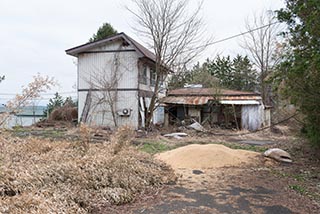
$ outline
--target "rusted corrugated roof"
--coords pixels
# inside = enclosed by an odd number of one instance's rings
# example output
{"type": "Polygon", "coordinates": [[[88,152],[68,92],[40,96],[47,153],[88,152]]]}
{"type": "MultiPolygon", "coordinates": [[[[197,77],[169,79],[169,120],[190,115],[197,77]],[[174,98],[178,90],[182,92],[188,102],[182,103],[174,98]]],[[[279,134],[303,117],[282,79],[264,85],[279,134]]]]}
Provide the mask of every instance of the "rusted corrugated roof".
{"type": "Polygon", "coordinates": [[[169,96],[161,99],[162,104],[163,103],[170,104],[176,104],[193,105],[203,105],[207,103],[208,103],[208,101],[213,99],[213,97],[207,96],[169,96]]]}
{"type": "Polygon", "coordinates": [[[221,104],[230,105],[259,105],[260,103],[259,101],[255,100],[221,100],[219,101],[221,104]]]}
{"type": "Polygon", "coordinates": [[[260,100],[262,99],[261,96],[257,95],[241,95],[235,96],[237,95],[225,95],[217,97],[221,100],[260,100]]]}
{"type": "Polygon", "coordinates": [[[180,96],[211,96],[215,94],[219,95],[220,96],[257,96],[261,95],[259,93],[243,91],[232,90],[224,89],[215,90],[211,88],[179,88],[181,89],[170,90],[168,93],[169,96],[173,95],[180,96]]]}
{"type": "MultiPolygon", "coordinates": [[[[203,105],[207,104],[209,100],[213,100],[216,99],[212,96],[168,96],[166,97],[161,99],[161,103],[170,104],[175,104],[194,105],[203,105]]],[[[258,96],[221,96],[217,98],[219,99],[217,100],[232,101],[260,101],[262,97],[258,96]]]]}
{"type": "Polygon", "coordinates": [[[241,91],[221,89],[217,91],[210,88],[183,88],[181,89],[176,89],[169,92],[167,97],[161,99],[161,102],[167,104],[174,104],[197,105],[202,105],[207,104],[209,100],[223,100],[227,102],[230,101],[241,101],[238,103],[245,101],[260,101],[261,97],[258,93],[241,91]]]}

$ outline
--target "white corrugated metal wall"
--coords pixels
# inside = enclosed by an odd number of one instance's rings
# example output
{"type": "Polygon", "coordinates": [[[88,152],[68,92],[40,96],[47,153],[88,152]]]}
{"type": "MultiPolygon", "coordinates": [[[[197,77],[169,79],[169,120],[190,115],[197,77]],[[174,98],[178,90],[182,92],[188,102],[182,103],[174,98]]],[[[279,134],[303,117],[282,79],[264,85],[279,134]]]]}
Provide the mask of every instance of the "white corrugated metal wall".
{"type": "Polygon", "coordinates": [[[263,119],[263,105],[242,105],[241,116],[241,125],[242,129],[245,129],[253,131],[258,129],[262,127],[263,119]]]}
{"type": "MultiPolygon", "coordinates": [[[[78,119],[80,120],[81,114],[83,110],[88,90],[93,87],[91,83],[101,75],[101,77],[107,77],[115,68],[115,56],[118,61],[117,74],[118,84],[117,101],[115,104],[117,112],[125,108],[131,109],[131,113],[129,117],[125,117],[117,116],[118,125],[129,125],[135,128],[138,127],[138,73],[138,67],[137,63],[138,59],[138,54],[134,51],[125,51],[123,52],[103,52],[85,53],[78,56],[78,76],[79,80],[78,84],[79,94],[78,93],[79,101],[79,115],[78,119]]],[[[98,125],[113,126],[113,121],[108,107],[99,106],[94,109],[91,107],[90,114],[90,120],[93,125],[98,125]]],[[[132,50],[134,48],[129,46],[125,47],[121,47],[122,43],[119,41],[96,49],[93,51],[110,51],[127,49],[132,50]]],[[[96,91],[92,94],[96,97],[102,92],[96,91]]],[[[92,104],[94,104],[94,98],[92,104]]]]}

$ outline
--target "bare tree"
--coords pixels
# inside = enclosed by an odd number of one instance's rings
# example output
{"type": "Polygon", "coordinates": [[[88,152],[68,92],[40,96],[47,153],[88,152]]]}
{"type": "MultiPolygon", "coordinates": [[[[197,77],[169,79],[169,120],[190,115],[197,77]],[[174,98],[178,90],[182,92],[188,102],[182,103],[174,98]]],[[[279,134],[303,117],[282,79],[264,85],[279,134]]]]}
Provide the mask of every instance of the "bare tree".
{"type": "Polygon", "coordinates": [[[149,47],[152,48],[155,54],[155,73],[156,75],[154,87],[154,92],[147,110],[146,127],[150,126],[153,115],[158,99],[158,93],[161,89],[160,84],[167,76],[170,71],[176,71],[177,69],[185,66],[201,53],[207,46],[211,40],[204,37],[203,24],[202,20],[199,16],[202,5],[201,1],[193,12],[189,12],[188,4],[191,1],[187,0],[132,0],[136,9],[126,8],[135,16],[136,26],[132,28],[141,36],[145,38],[149,47]]]}
{"type": "Polygon", "coordinates": [[[280,58],[280,54],[278,54],[280,45],[277,40],[280,29],[279,23],[277,22],[276,18],[271,11],[267,11],[259,16],[254,15],[252,20],[247,19],[245,23],[246,30],[248,33],[244,34],[241,46],[248,51],[249,55],[251,58],[259,73],[259,80],[261,89],[261,93],[264,103],[268,105],[272,105],[271,89],[270,85],[266,82],[270,74],[274,69],[279,62],[280,58]]]}
{"type": "Polygon", "coordinates": [[[89,86],[92,91],[88,91],[91,101],[90,106],[88,111],[94,112],[102,114],[102,123],[106,119],[105,116],[111,115],[112,121],[114,126],[118,127],[117,103],[119,99],[118,90],[117,90],[119,82],[122,78],[124,71],[128,70],[123,64],[120,70],[120,52],[116,52],[110,60],[105,66],[105,68],[99,69],[95,67],[91,70],[90,75],[89,73],[90,78],[85,80],[89,85],[89,86]]]}
{"type": "Polygon", "coordinates": [[[43,93],[49,90],[54,86],[58,84],[57,83],[54,79],[47,76],[44,77],[39,74],[37,74],[37,75],[33,77],[33,81],[29,83],[27,87],[24,87],[21,94],[17,94],[12,100],[8,101],[6,105],[5,106],[6,110],[5,112],[1,112],[0,117],[0,126],[2,126],[9,120],[12,115],[15,115],[21,112],[23,108],[33,103],[31,101],[37,98],[41,97],[41,93],[43,93]]]}

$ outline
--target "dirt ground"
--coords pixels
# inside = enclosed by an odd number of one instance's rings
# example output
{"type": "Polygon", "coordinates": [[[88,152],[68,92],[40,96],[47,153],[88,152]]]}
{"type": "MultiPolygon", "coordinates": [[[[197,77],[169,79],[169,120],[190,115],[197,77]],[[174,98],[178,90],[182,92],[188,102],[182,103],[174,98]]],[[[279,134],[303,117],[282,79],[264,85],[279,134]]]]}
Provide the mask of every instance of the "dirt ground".
{"type": "MultiPolygon", "coordinates": [[[[201,214],[212,213],[264,213],[268,214],[287,213],[320,213],[320,153],[318,149],[312,147],[300,137],[297,130],[292,130],[286,126],[278,126],[274,131],[266,130],[255,133],[250,133],[243,131],[234,131],[218,129],[205,133],[197,132],[179,128],[157,131],[146,134],[142,132],[138,133],[134,144],[140,146],[145,143],[166,145],[165,150],[192,144],[206,144],[215,143],[222,144],[234,149],[245,149],[261,153],[269,148],[280,148],[290,153],[293,160],[292,164],[279,163],[265,158],[261,155],[255,163],[245,165],[203,169],[197,168],[180,168],[174,169],[179,178],[175,184],[166,185],[161,191],[141,194],[132,203],[119,206],[106,206],[97,208],[97,213],[142,213],[146,214],[179,213],[197,213],[201,214]],[[173,132],[186,132],[189,136],[182,139],[166,138],[162,135],[173,132]]],[[[69,129],[66,133],[54,132],[54,139],[63,136],[76,136],[73,131],[69,129]]],[[[94,135],[100,139],[103,134],[99,133],[94,135]]]]}
{"type": "Polygon", "coordinates": [[[286,188],[286,183],[280,180],[275,179],[269,175],[268,171],[254,169],[224,168],[217,171],[209,170],[199,175],[195,175],[189,172],[190,175],[181,179],[177,185],[166,189],[156,203],[148,203],[144,204],[138,209],[134,208],[129,212],[136,213],[227,213],[319,213],[319,207],[311,201],[286,188]]]}
{"type": "Polygon", "coordinates": [[[230,167],[217,170],[197,170],[181,169],[176,172],[182,175],[177,184],[168,186],[160,192],[157,196],[145,198],[135,203],[119,207],[110,207],[101,213],[109,213],[112,209],[112,213],[152,213],[156,214],[169,213],[199,213],[203,214],[210,213],[264,213],[268,214],[311,213],[320,213],[320,206],[313,200],[289,188],[290,181],[286,179],[277,177],[266,167],[230,167]]]}
{"type": "Polygon", "coordinates": [[[100,213],[136,213],[155,214],[170,213],[174,214],[187,213],[197,213],[201,214],[218,213],[263,213],[267,214],[312,213],[320,213],[320,179],[319,160],[317,156],[318,150],[312,148],[293,133],[285,127],[280,127],[280,133],[275,134],[268,131],[252,134],[235,136],[240,132],[234,132],[219,130],[216,135],[212,135],[200,133],[180,140],[172,139],[165,139],[161,136],[157,136],[156,138],[170,144],[187,144],[190,142],[199,143],[221,142],[236,147],[245,143],[251,144],[257,142],[251,149],[261,150],[274,147],[282,148],[289,152],[292,156],[294,162],[291,164],[283,163],[279,163],[261,156],[257,159],[255,163],[239,166],[202,169],[194,168],[176,168],[175,170],[179,178],[176,184],[167,186],[160,192],[154,195],[141,196],[135,203],[119,206],[105,207],[100,213]]]}

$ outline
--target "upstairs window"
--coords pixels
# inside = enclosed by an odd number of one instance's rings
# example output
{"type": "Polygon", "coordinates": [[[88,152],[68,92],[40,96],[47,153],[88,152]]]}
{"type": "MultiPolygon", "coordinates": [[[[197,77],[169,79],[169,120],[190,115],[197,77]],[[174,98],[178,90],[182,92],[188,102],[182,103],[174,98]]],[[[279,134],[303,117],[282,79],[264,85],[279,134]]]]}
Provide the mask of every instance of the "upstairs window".
{"type": "Polygon", "coordinates": [[[140,74],[139,77],[139,83],[147,85],[147,78],[148,80],[147,73],[147,66],[144,65],[139,73],[140,74]]]}
{"type": "Polygon", "coordinates": [[[164,82],[164,77],[165,76],[161,75],[160,75],[159,79],[160,77],[159,83],[160,87],[164,88],[165,87],[164,82]]]}
{"type": "Polygon", "coordinates": [[[150,84],[151,86],[155,86],[156,82],[156,72],[152,69],[150,69],[150,84]]]}

